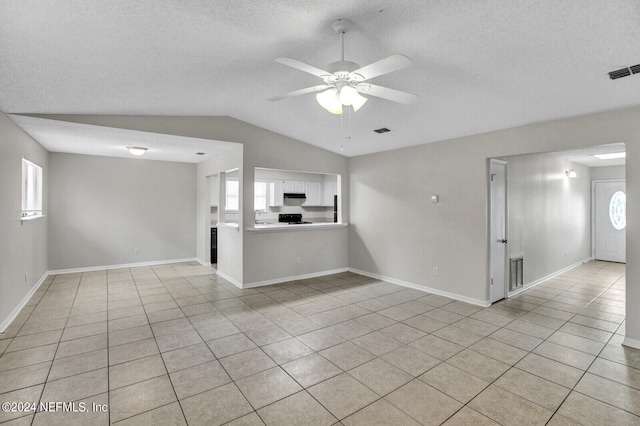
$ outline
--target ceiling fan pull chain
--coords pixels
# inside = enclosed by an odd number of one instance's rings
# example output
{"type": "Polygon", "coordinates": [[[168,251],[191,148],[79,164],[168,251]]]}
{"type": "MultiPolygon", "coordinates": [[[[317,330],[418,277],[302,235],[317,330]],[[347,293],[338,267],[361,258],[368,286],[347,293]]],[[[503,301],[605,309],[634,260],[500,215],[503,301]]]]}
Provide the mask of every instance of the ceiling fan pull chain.
{"type": "Polygon", "coordinates": [[[350,140],[351,138],[351,116],[352,106],[347,106],[348,112],[348,129],[347,140],[350,140]]]}

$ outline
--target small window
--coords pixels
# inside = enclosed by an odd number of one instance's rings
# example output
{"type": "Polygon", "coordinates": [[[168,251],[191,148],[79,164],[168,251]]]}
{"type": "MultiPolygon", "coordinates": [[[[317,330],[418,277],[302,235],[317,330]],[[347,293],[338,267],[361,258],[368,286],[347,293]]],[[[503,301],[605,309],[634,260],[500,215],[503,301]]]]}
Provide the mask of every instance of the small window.
{"type": "Polygon", "coordinates": [[[256,181],[254,184],[254,211],[266,211],[267,201],[267,182],[263,182],[256,181]]]}
{"type": "Polygon", "coordinates": [[[225,199],[225,212],[237,212],[239,209],[239,180],[232,178],[228,178],[225,183],[225,190],[226,194],[225,199]]]}
{"type": "Polygon", "coordinates": [[[43,172],[42,167],[34,163],[23,158],[22,163],[22,218],[33,218],[42,216],[43,182],[43,172]]]}
{"type": "Polygon", "coordinates": [[[613,227],[617,230],[623,230],[626,226],[626,194],[621,191],[616,191],[613,195],[610,201],[609,210],[609,214],[611,223],[613,227]]]}

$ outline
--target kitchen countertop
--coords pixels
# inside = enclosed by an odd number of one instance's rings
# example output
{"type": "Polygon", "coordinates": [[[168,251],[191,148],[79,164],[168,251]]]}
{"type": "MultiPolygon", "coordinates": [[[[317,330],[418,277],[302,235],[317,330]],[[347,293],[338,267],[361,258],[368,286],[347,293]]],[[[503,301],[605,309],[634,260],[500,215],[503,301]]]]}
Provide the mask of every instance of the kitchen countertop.
{"type": "Polygon", "coordinates": [[[320,230],[344,228],[348,227],[348,223],[322,222],[316,222],[318,223],[298,224],[279,223],[259,224],[255,224],[245,229],[249,232],[261,233],[270,232],[278,232],[299,231],[320,230]]]}

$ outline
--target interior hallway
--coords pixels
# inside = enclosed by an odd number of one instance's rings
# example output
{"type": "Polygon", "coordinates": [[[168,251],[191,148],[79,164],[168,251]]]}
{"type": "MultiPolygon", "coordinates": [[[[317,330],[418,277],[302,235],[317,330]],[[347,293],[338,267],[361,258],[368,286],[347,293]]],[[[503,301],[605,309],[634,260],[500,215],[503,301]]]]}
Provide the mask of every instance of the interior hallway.
{"type": "Polygon", "coordinates": [[[17,424],[259,424],[408,424],[618,424],[640,424],[640,351],[620,346],[624,335],[625,265],[592,261],[515,297],[484,309],[438,296],[348,273],[242,291],[196,263],[190,263],[50,276],[0,338],[0,402],[84,402],[88,412],[0,412],[0,423],[17,424]],[[92,411],[93,403],[106,406],[107,412],[92,411]]]}

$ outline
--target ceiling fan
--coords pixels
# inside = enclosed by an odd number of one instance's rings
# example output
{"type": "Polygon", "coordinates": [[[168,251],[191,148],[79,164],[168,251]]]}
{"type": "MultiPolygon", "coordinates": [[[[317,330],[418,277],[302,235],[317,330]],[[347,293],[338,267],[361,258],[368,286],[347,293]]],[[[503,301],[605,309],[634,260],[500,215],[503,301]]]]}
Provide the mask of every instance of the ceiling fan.
{"type": "Polygon", "coordinates": [[[328,64],[327,71],[291,58],[277,58],[276,62],[319,77],[323,80],[323,84],[297,90],[282,95],[269,98],[270,102],[316,92],[316,99],[321,106],[331,113],[336,114],[342,114],[344,106],[350,106],[357,112],[368,99],[361,94],[369,95],[405,104],[411,104],[417,101],[418,97],[416,95],[369,83],[368,81],[376,77],[411,66],[413,62],[404,55],[393,55],[362,67],[356,63],[344,60],[344,34],[354,26],[353,21],[346,19],[339,19],[332,24],[332,28],[340,34],[342,51],[341,60],[328,64]]]}

